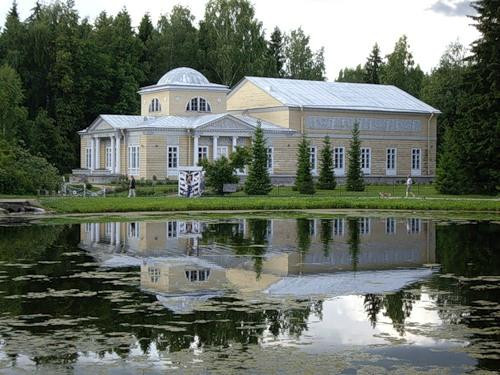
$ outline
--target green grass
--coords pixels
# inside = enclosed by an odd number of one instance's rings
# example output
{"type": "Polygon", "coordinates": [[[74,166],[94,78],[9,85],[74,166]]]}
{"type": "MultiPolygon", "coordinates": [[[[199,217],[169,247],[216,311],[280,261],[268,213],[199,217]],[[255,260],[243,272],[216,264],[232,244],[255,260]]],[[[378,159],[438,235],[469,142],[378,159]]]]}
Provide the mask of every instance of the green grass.
{"type": "Polygon", "coordinates": [[[168,197],[139,197],[130,199],[125,197],[87,198],[42,198],[41,203],[46,208],[61,213],[88,213],[111,212],[166,211],[249,210],[284,210],[307,209],[379,209],[402,210],[443,210],[500,212],[500,201],[488,199],[481,200],[473,199],[457,199],[435,198],[429,199],[411,198],[407,199],[401,198],[381,199],[377,197],[367,197],[335,196],[317,195],[319,196],[286,196],[250,197],[246,196],[238,197],[206,197],[194,199],[189,199],[172,196],[168,197]]]}

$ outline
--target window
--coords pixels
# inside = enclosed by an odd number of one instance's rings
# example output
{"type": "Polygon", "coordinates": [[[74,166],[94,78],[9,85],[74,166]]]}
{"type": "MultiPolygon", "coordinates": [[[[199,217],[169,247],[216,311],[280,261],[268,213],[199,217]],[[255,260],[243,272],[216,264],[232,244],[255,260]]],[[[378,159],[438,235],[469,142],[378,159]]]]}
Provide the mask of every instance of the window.
{"type": "Polygon", "coordinates": [[[406,223],[407,229],[407,233],[410,234],[416,234],[421,232],[421,220],[417,218],[412,218],[407,220],[407,225],[406,223]]]}
{"type": "Polygon", "coordinates": [[[386,218],[386,231],[385,229],[386,234],[395,234],[396,232],[396,222],[395,218],[386,218]]]}
{"type": "Polygon", "coordinates": [[[92,164],[92,149],[90,148],[86,148],[86,167],[87,169],[91,169],[92,167],[91,162],[92,164]]]}
{"type": "Polygon", "coordinates": [[[105,225],[105,236],[110,236],[112,232],[112,228],[114,225],[114,223],[108,222],[105,225]]]}
{"type": "Polygon", "coordinates": [[[208,269],[205,269],[201,270],[186,270],[185,273],[187,279],[192,282],[203,281],[207,281],[210,274],[210,270],[208,269]]]}
{"type": "Polygon", "coordinates": [[[415,149],[415,148],[411,150],[411,174],[414,175],[420,175],[421,171],[421,149],[415,149]]]}
{"type": "Polygon", "coordinates": [[[369,148],[361,148],[361,164],[362,172],[365,174],[370,174],[371,172],[371,149],[369,148]]]}
{"type": "Polygon", "coordinates": [[[207,100],[201,97],[195,97],[191,99],[190,100],[186,106],[186,111],[195,112],[211,112],[211,107],[207,100]]]}
{"type": "Polygon", "coordinates": [[[152,284],[153,283],[158,283],[161,273],[160,269],[157,267],[148,267],[148,273],[152,284]]]}
{"type": "Polygon", "coordinates": [[[228,146],[218,146],[217,149],[217,159],[218,159],[222,156],[226,157],[227,159],[228,155],[228,146]]]}
{"type": "Polygon", "coordinates": [[[335,174],[339,176],[343,176],[344,174],[344,151],[345,151],[344,147],[335,147],[334,150],[334,170],[335,174]]]}
{"type": "Polygon", "coordinates": [[[161,111],[161,107],[160,102],[158,98],[153,98],[149,106],[149,112],[159,112],[161,111]]]}
{"type": "Polygon", "coordinates": [[[113,169],[112,168],[112,148],[111,146],[107,146],[105,152],[106,150],[105,157],[105,168],[109,170],[113,169]]]}
{"type": "Polygon", "coordinates": [[[128,238],[133,238],[138,239],[139,237],[139,223],[137,222],[131,222],[133,223],[128,223],[127,232],[127,234],[128,238]]]}
{"type": "Polygon", "coordinates": [[[316,147],[310,147],[310,158],[311,172],[314,173],[316,172],[317,157],[316,156],[316,147]]]}
{"type": "Polygon", "coordinates": [[[198,149],[198,160],[200,163],[203,159],[204,160],[208,159],[208,146],[199,146],[198,149]]]}
{"type": "Polygon", "coordinates": [[[135,176],[139,174],[139,165],[140,161],[139,154],[139,145],[130,145],[128,148],[128,164],[129,174],[135,176]]]}
{"type": "Polygon", "coordinates": [[[386,152],[386,175],[396,175],[396,157],[397,153],[396,152],[396,148],[388,148],[386,152]]]}
{"type": "Polygon", "coordinates": [[[272,147],[268,147],[267,150],[267,168],[269,172],[272,172],[273,168],[273,149],[272,147]]]}
{"type": "Polygon", "coordinates": [[[178,146],[167,146],[168,169],[177,169],[178,167],[178,146]]]}
{"type": "Polygon", "coordinates": [[[177,238],[177,232],[178,222],[176,221],[168,221],[167,224],[167,238],[177,238]]]}
{"type": "Polygon", "coordinates": [[[334,219],[333,222],[333,235],[336,236],[343,236],[344,234],[344,219],[334,219]]]}
{"type": "Polygon", "coordinates": [[[85,223],[85,231],[86,233],[90,233],[92,229],[92,223],[85,223]]]}
{"type": "Polygon", "coordinates": [[[272,240],[273,234],[273,220],[267,220],[266,225],[266,235],[265,237],[266,241],[270,242],[272,240]]]}
{"type": "Polygon", "coordinates": [[[312,219],[314,220],[308,220],[309,228],[309,232],[311,236],[316,236],[316,220],[312,219]]]}
{"type": "Polygon", "coordinates": [[[359,226],[360,234],[362,235],[366,235],[370,233],[371,222],[370,218],[362,218],[360,219],[359,220],[359,226]]]}

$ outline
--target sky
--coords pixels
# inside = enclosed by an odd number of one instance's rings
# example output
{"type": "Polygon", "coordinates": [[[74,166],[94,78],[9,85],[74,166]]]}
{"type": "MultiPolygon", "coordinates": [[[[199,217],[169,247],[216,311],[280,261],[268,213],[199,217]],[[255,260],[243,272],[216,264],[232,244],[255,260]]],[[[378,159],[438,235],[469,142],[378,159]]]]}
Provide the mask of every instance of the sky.
{"type": "MultiPolygon", "coordinates": [[[[466,16],[474,13],[469,0],[251,0],[256,10],[256,17],[262,22],[268,37],[276,25],[286,32],[301,27],[310,37],[310,43],[313,49],[325,47],[325,61],[327,78],[332,81],[337,77],[339,70],[345,67],[354,67],[358,64],[364,63],[375,42],[378,43],[384,56],[392,51],[395,43],[401,35],[406,34],[415,60],[427,73],[437,64],[447,45],[457,40],[467,46],[479,37],[477,30],[471,25],[473,21],[466,16]]],[[[138,25],[143,15],[148,11],[155,22],[160,15],[168,13],[174,5],[179,4],[189,7],[196,18],[195,23],[202,19],[206,0],[75,0],[75,5],[81,17],[89,17],[92,21],[103,9],[109,14],[115,14],[125,6],[131,15],[134,27],[138,25]]],[[[23,19],[27,17],[34,6],[36,0],[17,0],[19,13],[23,19]]],[[[4,25],[5,17],[12,4],[12,0],[0,0],[0,25],[4,25]]],[[[47,4],[50,0],[40,1],[47,4]]]]}

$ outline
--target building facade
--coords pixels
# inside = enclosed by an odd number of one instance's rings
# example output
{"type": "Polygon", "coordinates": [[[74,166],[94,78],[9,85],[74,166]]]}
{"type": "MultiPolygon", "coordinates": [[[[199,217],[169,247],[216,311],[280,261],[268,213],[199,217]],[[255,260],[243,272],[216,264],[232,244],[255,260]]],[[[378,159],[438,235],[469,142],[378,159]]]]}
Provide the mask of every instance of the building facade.
{"type": "Polygon", "coordinates": [[[319,174],[319,157],[324,137],[328,135],[332,142],[336,176],[342,181],[347,172],[347,158],[352,129],[355,122],[359,123],[361,143],[361,165],[368,182],[391,182],[411,174],[416,180],[429,181],[435,177],[436,155],[436,117],[441,112],[393,86],[296,80],[258,77],[246,77],[230,90],[227,86],[210,83],[201,73],[189,68],[177,68],[165,74],[155,85],[142,88],[139,92],[141,103],[141,115],[101,115],[87,128],[79,133],[81,140],[81,168],[73,171],[73,180],[86,180],[94,183],[111,181],[123,176],[134,176],[140,179],[153,179],[176,178],[179,169],[186,166],[196,166],[203,157],[211,160],[223,156],[229,156],[237,146],[250,146],[255,127],[261,124],[268,147],[268,168],[274,183],[293,183],[296,170],[298,144],[304,135],[311,143],[310,153],[313,174],[319,174]]]}

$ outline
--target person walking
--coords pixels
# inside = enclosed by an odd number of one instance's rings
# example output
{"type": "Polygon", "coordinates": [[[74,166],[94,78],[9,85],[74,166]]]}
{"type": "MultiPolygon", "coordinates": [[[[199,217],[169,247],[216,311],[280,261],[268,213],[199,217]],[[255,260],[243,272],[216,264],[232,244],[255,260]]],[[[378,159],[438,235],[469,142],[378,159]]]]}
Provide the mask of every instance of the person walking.
{"type": "Polygon", "coordinates": [[[411,192],[413,181],[410,175],[407,176],[406,185],[406,197],[407,199],[409,195],[416,196],[411,192]]]}
{"type": "Polygon", "coordinates": [[[136,197],[136,182],[134,176],[131,176],[131,179],[129,185],[129,192],[128,197],[136,197]]]}

